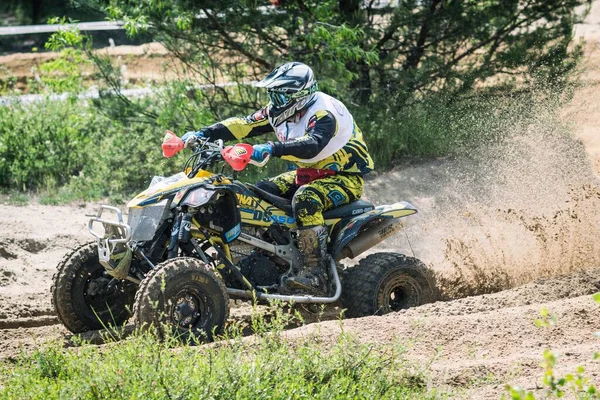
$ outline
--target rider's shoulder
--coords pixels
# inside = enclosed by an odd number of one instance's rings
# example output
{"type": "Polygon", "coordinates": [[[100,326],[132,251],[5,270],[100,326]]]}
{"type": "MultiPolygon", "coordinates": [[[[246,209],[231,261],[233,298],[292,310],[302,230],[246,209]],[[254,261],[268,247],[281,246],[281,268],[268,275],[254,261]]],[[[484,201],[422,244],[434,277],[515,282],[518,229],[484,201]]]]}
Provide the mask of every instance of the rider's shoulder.
{"type": "Polygon", "coordinates": [[[322,92],[315,92],[317,98],[311,109],[321,109],[332,110],[346,109],[346,107],[342,101],[334,97],[322,92]]]}

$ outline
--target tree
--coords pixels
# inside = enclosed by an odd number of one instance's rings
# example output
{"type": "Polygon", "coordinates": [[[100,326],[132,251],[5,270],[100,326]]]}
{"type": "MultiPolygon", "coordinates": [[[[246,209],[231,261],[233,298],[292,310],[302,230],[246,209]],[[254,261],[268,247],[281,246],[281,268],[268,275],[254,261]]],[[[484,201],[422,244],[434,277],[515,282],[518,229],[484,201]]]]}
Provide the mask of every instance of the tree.
{"type": "Polygon", "coordinates": [[[83,4],[102,10],[115,19],[124,19],[131,34],[144,30],[150,31],[190,68],[211,82],[228,77],[251,79],[259,78],[278,63],[289,60],[300,60],[312,65],[332,89],[341,89],[336,83],[343,77],[341,88],[345,88],[348,78],[353,96],[362,106],[377,98],[394,99],[395,106],[399,106],[433,92],[442,91],[455,94],[467,93],[478,85],[510,81],[531,82],[543,76],[558,84],[572,68],[577,55],[577,49],[570,49],[573,25],[583,17],[576,12],[578,6],[591,4],[591,0],[422,0],[377,1],[347,0],[332,1],[292,0],[274,2],[250,0],[203,1],[183,0],[157,0],[140,2],[136,0],[81,0],[83,4]]]}
{"type": "MultiPolygon", "coordinates": [[[[196,91],[197,85],[259,80],[276,65],[291,60],[302,61],[312,66],[318,78],[321,90],[342,98],[367,136],[370,146],[380,166],[389,166],[401,154],[445,154],[453,147],[475,138],[495,137],[469,122],[493,114],[511,113],[507,107],[499,111],[495,97],[521,93],[526,104],[541,93],[554,95],[563,91],[581,53],[581,47],[572,43],[573,26],[585,16],[592,0],[274,0],[78,0],[78,5],[105,13],[111,18],[124,21],[128,34],[148,33],[165,45],[179,62],[172,65],[181,71],[178,86],[188,98],[174,94],[168,121],[182,121],[179,130],[198,128],[196,115],[202,110],[205,119],[215,121],[265,106],[266,99],[249,84],[196,91]],[[212,117],[206,119],[207,108],[212,117]]],[[[130,100],[120,97],[127,118],[150,118],[147,102],[130,100]]],[[[90,54],[114,89],[119,90],[119,74],[111,72],[110,61],[90,54]]],[[[520,109],[534,110],[526,105],[520,109]]]]}

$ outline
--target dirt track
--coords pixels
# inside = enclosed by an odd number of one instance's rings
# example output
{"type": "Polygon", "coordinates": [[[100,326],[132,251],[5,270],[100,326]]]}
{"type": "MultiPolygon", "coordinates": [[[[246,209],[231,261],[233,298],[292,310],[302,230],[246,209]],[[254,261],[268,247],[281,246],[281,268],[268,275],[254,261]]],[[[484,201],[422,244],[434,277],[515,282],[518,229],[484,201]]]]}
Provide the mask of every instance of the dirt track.
{"type": "MultiPolygon", "coordinates": [[[[134,46],[124,45],[105,48],[99,51],[99,55],[107,55],[119,68],[125,83],[142,85],[174,78],[176,75],[167,72],[166,65],[174,62],[164,47],[158,43],[149,43],[144,45],[134,46]]],[[[29,81],[39,80],[40,73],[40,65],[59,58],[59,53],[53,52],[18,53],[0,56],[0,82],[12,77],[16,80],[15,88],[23,93],[27,93],[29,89],[29,81]]],[[[84,68],[84,77],[90,81],[91,68],[84,68]]]]}
{"type": "MultiPolygon", "coordinates": [[[[478,398],[497,398],[506,381],[533,390],[540,384],[543,371],[539,366],[543,350],[548,347],[561,354],[558,370],[572,372],[577,365],[584,365],[600,384],[600,368],[592,361],[594,351],[599,351],[600,345],[593,332],[600,330],[600,307],[594,305],[590,295],[600,290],[600,271],[579,272],[563,278],[543,280],[513,289],[490,295],[471,297],[444,303],[440,302],[384,317],[372,317],[344,321],[344,331],[353,333],[366,343],[388,342],[397,339],[407,346],[407,359],[420,369],[431,363],[431,384],[449,386],[458,396],[478,398]],[[557,316],[557,324],[549,328],[536,328],[534,322],[543,306],[557,316]]],[[[47,340],[61,340],[68,332],[58,324],[52,312],[49,297],[50,278],[56,265],[68,249],[88,239],[86,222],[95,207],[10,206],[0,204],[0,272],[0,358],[16,356],[21,348],[28,350],[47,340]]],[[[291,330],[286,333],[290,338],[305,336],[318,329],[324,340],[334,340],[341,330],[337,321],[330,321],[291,330]]]]}
{"type": "MultiPolygon", "coordinates": [[[[408,363],[429,372],[431,386],[448,386],[458,398],[499,398],[506,382],[539,392],[543,370],[540,366],[544,349],[549,348],[559,355],[557,373],[574,372],[576,366],[584,365],[594,383],[600,384],[600,366],[593,359],[593,353],[600,350],[600,339],[593,334],[600,329],[600,307],[593,303],[590,295],[600,290],[600,256],[600,191],[596,175],[600,169],[600,102],[597,95],[600,70],[596,62],[600,55],[596,38],[589,38],[584,87],[579,89],[571,103],[563,108],[561,117],[571,125],[580,142],[540,128],[542,140],[533,139],[533,145],[518,135],[509,146],[459,158],[414,165],[378,178],[368,184],[367,197],[379,203],[403,199],[412,201],[422,212],[407,223],[406,232],[382,246],[417,256],[443,272],[455,267],[468,266],[466,279],[481,279],[485,284],[507,275],[512,281],[498,281],[499,285],[517,285],[539,276],[570,275],[540,280],[494,294],[470,297],[443,303],[439,302],[392,315],[344,321],[344,330],[355,334],[364,342],[388,342],[396,338],[406,345],[408,363]],[[543,307],[556,315],[556,325],[539,329],[534,323],[543,307]]],[[[87,231],[88,215],[96,213],[96,206],[91,204],[56,207],[37,205],[23,207],[0,204],[0,359],[14,357],[23,348],[28,350],[47,340],[61,340],[67,333],[53,315],[49,299],[50,279],[57,264],[68,250],[91,239],[87,231]]],[[[324,340],[334,340],[341,330],[338,322],[331,321],[287,331],[290,339],[308,335],[318,329],[324,340]]]]}
{"type": "MultiPolygon", "coordinates": [[[[435,387],[449,387],[457,396],[477,398],[497,398],[507,382],[530,390],[539,390],[544,370],[540,367],[543,349],[550,348],[560,355],[558,373],[574,372],[577,365],[584,365],[596,383],[600,383],[600,370],[592,355],[600,346],[594,333],[599,327],[600,307],[594,305],[590,295],[600,289],[600,279],[597,272],[582,273],[566,278],[541,281],[499,293],[428,305],[384,317],[371,317],[344,321],[344,331],[355,334],[365,343],[388,343],[396,339],[407,346],[406,358],[418,368],[424,370],[431,363],[430,376],[435,387]],[[537,328],[534,323],[543,306],[556,315],[557,324],[549,328],[537,328]]],[[[287,332],[290,337],[305,336],[318,329],[324,340],[334,340],[341,330],[337,321],[322,322],[319,327],[309,326],[287,332]]]]}
{"type": "Polygon", "coordinates": [[[50,303],[50,281],[57,264],[70,247],[88,240],[85,214],[93,212],[91,208],[69,207],[31,206],[24,207],[0,205],[0,289],[0,357],[15,355],[21,343],[26,348],[30,348],[39,339],[56,338],[60,329],[50,303]]]}

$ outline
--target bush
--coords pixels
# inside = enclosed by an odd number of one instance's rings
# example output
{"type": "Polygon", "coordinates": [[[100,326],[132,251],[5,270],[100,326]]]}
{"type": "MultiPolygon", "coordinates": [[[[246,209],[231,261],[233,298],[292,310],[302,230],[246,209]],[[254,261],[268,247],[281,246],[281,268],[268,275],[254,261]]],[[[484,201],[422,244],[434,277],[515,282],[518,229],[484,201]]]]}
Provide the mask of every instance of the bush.
{"type": "Polygon", "coordinates": [[[0,179],[0,186],[24,190],[58,186],[67,183],[73,175],[77,175],[88,160],[87,153],[88,145],[101,134],[104,122],[96,112],[82,104],[71,101],[65,102],[46,101],[32,106],[17,104],[0,108],[0,179]]]}

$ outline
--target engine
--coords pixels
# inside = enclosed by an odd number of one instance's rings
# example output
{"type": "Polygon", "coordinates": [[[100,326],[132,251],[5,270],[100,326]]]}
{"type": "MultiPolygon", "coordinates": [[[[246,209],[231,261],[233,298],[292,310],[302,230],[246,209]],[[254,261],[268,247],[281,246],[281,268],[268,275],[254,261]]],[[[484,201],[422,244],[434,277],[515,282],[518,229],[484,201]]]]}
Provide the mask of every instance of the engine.
{"type": "MultiPolygon", "coordinates": [[[[283,260],[240,240],[235,240],[230,245],[233,261],[238,267],[243,275],[255,286],[259,288],[268,288],[280,284],[280,276],[288,271],[289,265],[283,260]]],[[[284,234],[272,228],[248,227],[243,227],[243,232],[247,234],[275,244],[283,244],[287,242],[284,234]]],[[[230,283],[235,287],[238,285],[233,278],[230,283]]]]}
{"type": "Polygon", "coordinates": [[[279,284],[279,276],[286,271],[281,271],[278,265],[267,257],[258,254],[256,255],[252,255],[244,259],[238,264],[243,275],[247,277],[252,284],[259,288],[267,288],[279,284]]]}

